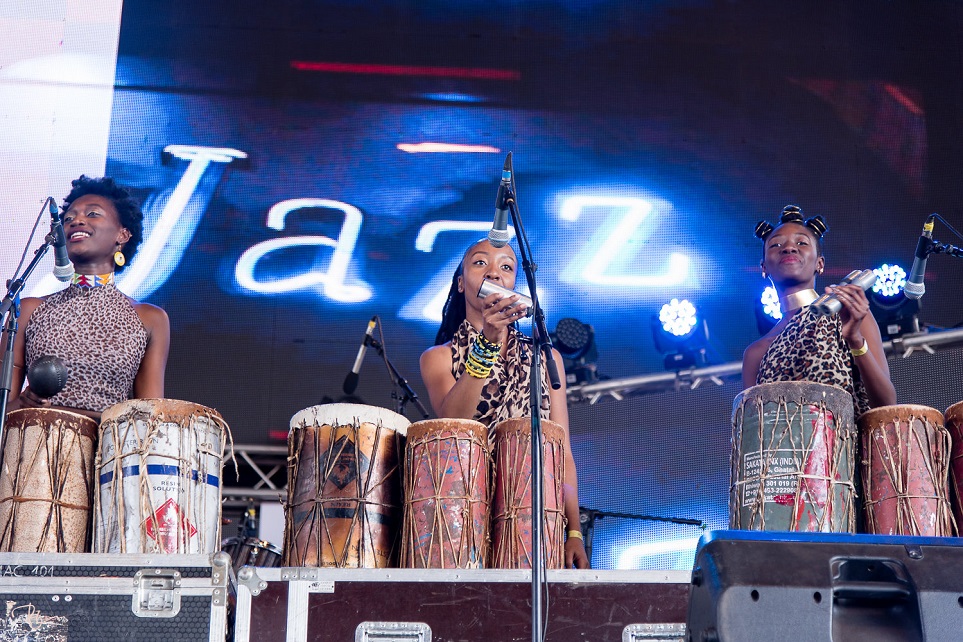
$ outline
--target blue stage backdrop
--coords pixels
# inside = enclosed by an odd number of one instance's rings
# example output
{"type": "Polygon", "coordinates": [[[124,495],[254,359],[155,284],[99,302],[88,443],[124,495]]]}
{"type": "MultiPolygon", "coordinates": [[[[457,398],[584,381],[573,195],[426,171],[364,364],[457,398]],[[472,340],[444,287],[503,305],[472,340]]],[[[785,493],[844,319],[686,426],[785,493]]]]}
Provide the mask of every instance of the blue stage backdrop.
{"type": "MultiPolygon", "coordinates": [[[[763,289],[754,224],[793,203],[828,220],[826,286],[855,268],[910,262],[922,222],[933,210],[960,224],[963,76],[958,72],[960,9],[950,2],[874,4],[669,1],[516,2],[466,1],[266,2],[211,0],[173,3],[147,0],[123,3],[105,170],[133,189],[146,205],[149,238],[122,283],[126,292],[167,309],[173,331],[167,394],[220,409],[239,443],[266,442],[286,433],[289,417],[302,408],[337,398],[369,318],[379,315],[389,356],[428,403],[418,372],[418,356],[433,340],[450,277],[466,246],[489,229],[502,162],[512,150],[521,212],[538,261],[539,289],[551,328],[562,317],[574,317],[595,327],[601,375],[619,378],[663,369],[649,329],[649,318],[671,297],[689,297],[708,321],[712,362],[736,361],[758,334],[752,305],[763,289]]],[[[703,474],[699,460],[728,455],[729,429],[709,430],[704,413],[686,419],[704,428],[695,444],[684,431],[664,431],[646,439],[646,457],[687,467],[685,494],[656,480],[638,484],[639,509],[725,520],[716,497],[701,503],[691,484],[717,487],[728,482],[718,469],[703,474]]],[[[939,326],[958,325],[962,263],[938,256],[930,261],[923,320],[939,326]]],[[[357,394],[370,405],[395,407],[386,368],[369,352],[357,394]]],[[[586,425],[586,412],[572,411],[575,455],[595,458],[612,440],[606,425],[586,425]]],[[[626,471],[612,497],[624,495],[634,465],[613,448],[611,465],[626,471]]],[[[600,502],[608,481],[586,474],[583,495],[600,502]]],[[[683,393],[666,400],[666,414],[686,414],[692,407],[683,393]]],[[[729,385],[714,401],[725,418],[739,386],[729,385]]],[[[632,567],[648,550],[603,563],[632,567]]],[[[698,535],[686,533],[645,535],[648,542],[698,535]]],[[[648,414],[637,425],[655,427],[664,419],[648,414]]],[[[942,241],[955,240],[938,225],[942,241]]]]}

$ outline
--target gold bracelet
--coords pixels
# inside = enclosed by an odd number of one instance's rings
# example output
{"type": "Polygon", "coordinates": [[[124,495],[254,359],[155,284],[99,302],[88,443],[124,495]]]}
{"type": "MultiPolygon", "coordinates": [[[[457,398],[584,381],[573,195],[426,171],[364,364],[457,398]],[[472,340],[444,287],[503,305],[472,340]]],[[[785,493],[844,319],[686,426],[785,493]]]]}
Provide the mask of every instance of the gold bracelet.
{"type": "Polygon", "coordinates": [[[856,349],[849,349],[853,357],[858,357],[864,355],[869,352],[868,341],[864,338],[863,344],[860,348],[856,349]]]}
{"type": "Polygon", "coordinates": [[[569,539],[575,538],[576,539],[582,540],[583,538],[582,534],[580,530],[569,530],[567,533],[569,539]]]}

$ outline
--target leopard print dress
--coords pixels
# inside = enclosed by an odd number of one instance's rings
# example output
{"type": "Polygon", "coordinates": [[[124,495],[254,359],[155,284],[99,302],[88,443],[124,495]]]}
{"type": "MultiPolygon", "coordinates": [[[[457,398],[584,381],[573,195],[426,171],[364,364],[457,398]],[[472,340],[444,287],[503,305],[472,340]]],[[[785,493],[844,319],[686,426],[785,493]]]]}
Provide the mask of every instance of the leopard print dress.
{"type": "Polygon", "coordinates": [[[57,356],[65,362],[68,372],[66,387],[49,401],[54,405],[100,412],[113,405],[130,398],[134,381],[147,347],[148,333],[127,296],[111,285],[88,287],[72,285],[45,299],[32,314],[25,330],[27,372],[37,358],[44,355],[57,356]]]}
{"type": "MultiPolygon", "coordinates": [[[[532,352],[523,335],[516,330],[510,329],[507,341],[506,358],[497,360],[482,393],[473,419],[488,426],[491,439],[495,424],[502,420],[530,416],[531,399],[530,380],[532,352]]],[[[465,319],[451,340],[452,362],[452,374],[456,380],[465,374],[465,362],[479,332],[465,319]]],[[[549,420],[550,404],[547,368],[542,368],[543,393],[540,416],[549,420]]]]}
{"type": "Polygon", "coordinates": [[[756,380],[756,384],[790,381],[805,381],[836,386],[850,392],[854,401],[854,418],[870,409],[868,395],[850,351],[841,333],[842,325],[839,315],[820,316],[812,312],[809,307],[804,307],[792,317],[788,324],[772,343],[761,361],[756,380]]]}

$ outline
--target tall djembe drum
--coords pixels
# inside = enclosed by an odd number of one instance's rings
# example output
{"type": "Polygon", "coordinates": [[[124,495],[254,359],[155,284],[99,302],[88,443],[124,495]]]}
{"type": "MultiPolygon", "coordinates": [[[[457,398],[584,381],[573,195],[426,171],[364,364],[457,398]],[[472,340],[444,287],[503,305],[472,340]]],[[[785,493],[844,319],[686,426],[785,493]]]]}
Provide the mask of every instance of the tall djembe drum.
{"type": "Polygon", "coordinates": [[[129,553],[210,554],[219,550],[221,539],[221,500],[222,464],[229,428],[217,411],[191,402],[171,399],[131,399],[108,408],[102,415],[99,444],[95,468],[99,487],[95,500],[93,553],[129,553]]]}
{"type": "Polygon", "coordinates": [[[295,414],[290,421],[288,472],[288,499],[285,508],[284,566],[378,568],[395,566],[397,562],[402,516],[401,491],[401,465],[404,449],[404,438],[409,422],[404,416],[382,408],[356,404],[328,404],[307,408],[295,414]]]}
{"type": "Polygon", "coordinates": [[[91,418],[68,411],[45,408],[25,408],[9,412],[3,437],[2,468],[0,475],[0,552],[46,552],[83,553],[89,550],[89,531],[93,486],[94,450],[97,437],[97,422],[91,418]]]}
{"type": "Polygon", "coordinates": [[[855,532],[856,522],[854,477],[857,436],[854,424],[852,395],[834,386],[805,382],[777,382],[750,387],[736,397],[733,409],[730,502],[730,528],[772,531],[855,532]]]}
{"type": "Polygon", "coordinates": [[[957,527],[963,529],[963,401],[950,406],[944,413],[945,421],[945,426],[950,435],[951,445],[949,473],[950,477],[949,485],[952,507],[957,527]]]}
{"type": "MultiPolygon", "coordinates": [[[[531,441],[531,419],[526,417],[503,420],[495,424],[494,435],[495,476],[492,503],[492,567],[502,569],[531,568],[533,531],[532,492],[533,475],[531,441]]],[[[541,425],[543,439],[542,450],[544,489],[544,558],[546,568],[563,568],[566,521],[564,511],[565,450],[564,446],[565,432],[560,424],[543,418],[541,425]]]]}
{"type": "Polygon", "coordinates": [[[925,406],[904,404],[879,407],[863,413],[858,419],[862,445],[862,472],[867,533],[883,535],[952,536],[957,534],[949,498],[950,435],[944,426],[944,416],[940,411],[925,406]]]}
{"type": "Polygon", "coordinates": [[[484,568],[488,565],[490,504],[490,476],[491,452],[486,425],[473,420],[445,418],[417,422],[408,427],[404,477],[404,498],[405,502],[401,566],[414,568],[484,568]]]}

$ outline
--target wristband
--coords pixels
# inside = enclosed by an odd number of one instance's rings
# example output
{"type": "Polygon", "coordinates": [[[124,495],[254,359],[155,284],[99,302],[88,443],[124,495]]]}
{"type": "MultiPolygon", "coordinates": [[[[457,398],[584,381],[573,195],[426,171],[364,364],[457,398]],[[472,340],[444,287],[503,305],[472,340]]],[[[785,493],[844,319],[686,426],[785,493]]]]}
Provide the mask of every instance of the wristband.
{"type": "Polygon", "coordinates": [[[868,341],[864,338],[863,344],[860,348],[856,349],[849,349],[853,357],[858,357],[864,355],[869,352],[868,341]]]}
{"type": "Polygon", "coordinates": [[[569,530],[567,533],[569,539],[575,538],[576,539],[582,540],[583,538],[582,534],[580,530],[569,530]]]}

